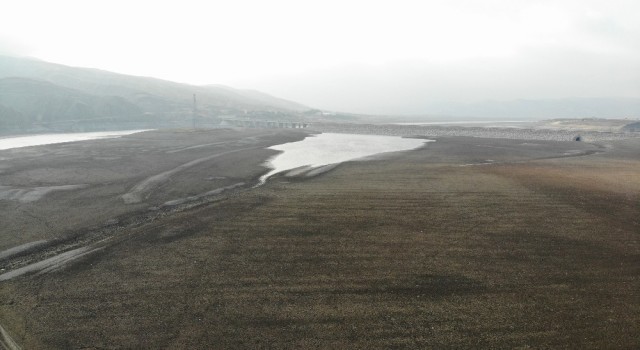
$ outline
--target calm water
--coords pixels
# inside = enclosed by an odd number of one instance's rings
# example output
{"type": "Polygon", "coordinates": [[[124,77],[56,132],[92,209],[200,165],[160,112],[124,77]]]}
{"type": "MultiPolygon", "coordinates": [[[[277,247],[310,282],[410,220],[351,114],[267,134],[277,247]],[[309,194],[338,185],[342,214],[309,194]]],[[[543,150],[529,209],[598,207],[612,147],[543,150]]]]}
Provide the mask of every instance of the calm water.
{"type": "Polygon", "coordinates": [[[97,139],[114,138],[148,130],[128,130],[126,131],[94,132],[80,133],[41,134],[43,135],[22,136],[16,137],[0,138],[0,150],[32,146],[70,142],[92,140],[97,139]]]}
{"type": "Polygon", "coordinates": [[[259,179],[263,182],[269,177],[280,172],[302,167],[313,168],[354,160],[358,160],[383,153],[410,150],[417,148],[433,140],[403,138],[390,136],[324,133],[308,137],[301,141],[272,146],[268,148],[283,152],[270,159],[265,165],[273,169],[259,179]]]}

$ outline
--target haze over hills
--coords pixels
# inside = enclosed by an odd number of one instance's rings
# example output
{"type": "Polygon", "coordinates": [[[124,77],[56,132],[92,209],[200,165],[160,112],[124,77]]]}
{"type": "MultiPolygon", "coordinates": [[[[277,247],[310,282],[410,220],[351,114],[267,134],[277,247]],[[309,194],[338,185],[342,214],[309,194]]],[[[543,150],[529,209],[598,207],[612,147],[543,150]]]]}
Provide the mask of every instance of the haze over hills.
{"type": "Polygon", "coordinates": [[[222,116],[246,116],[252,118],[294,119],[299,118],[299,113],[310,109],[302,105],[255,91],[234,89],[229,87],[213,85],[203,86],[196,86],[152,78],[125,75],[94,69],[72,67],[26,58],[0,56],[0,127],[24,127],[33,123],[47,123],[74,120],[94,120],[108,118],[122,122],[131,121],[156,121],[191,118],[193,106],[193,94],[197,96],[198,115],[202,118],[216,118],[222,116]]]}
{"type": "Polygon", "coordinates": [[[7,1],[5,12],[11,14],[0,21],[0,55],[36,57],[59,65],[33,60],[1,58],[0,78],[12,76],[40,80],[93,95],[120,96],[142,109],[150,119],[177,118],[191,111],[192,94],[196,92],[203,116],[223,116],[254,111],[250,118],[267,118],[269,114],[286,111],[289,118],[300,118],[305,106],[320,110],[304,113],[308,119],[336,114],[362,122],[531,120],[565,118],[640,118],[640,26],[636,15],[640,3],[629,0],[553,1],[500,0],[475,2],[464,0],[438,1],[326,1],[312,5],[301,2],[279,0],[268,3],[256,0],[208,3],[189,0],[159,3],[148,0],[96,6],[75,1],[61,4],[39,0],[7,1]],[[58,64],[102,69],[73,69],[58,64]],[[213,14],[225,14],[211,20],[213,14]]]}
{"type": "Polygon", "coordinates": [[[92,95],[79,90],[63,87],[44,81],[16,77],[0,79],[0,104],[26,118],[23,122],[31,120],[43,122],[61,120],[88,119],[103,117],[130,118],[143,114],[142,108],[119,96],[92,95]]]}
{"type": "Polygon", "coordinates": [[[640,99],[636,98],[564,98],[562,99],[521,99],[506,101],[500,101],[490,100],[481,102],[465,104],[461,103],[452,103],[435,105],[428,108],[433,114],[484,119],[507,120],[511,119],[518,120],[536,120],[562,118],[640,118],[640,99]]]}
{"type": "Polygon", "coordinates": [[[65,125],[63,129],[73,120],[75,130],[133,127],[154,127],[186,125],[191,123],[193,107],[193,94],[197,96],[198,119],[215,126],[222,119],[234,118],[264,120],[286,120],[299,121],[311,118],[339,121],[353,121],[377,123],[409,121],[501,120],[535,120],[559,118],[621,118],[636,119],[640,117],[640,98],[626,98],[519,99],[508,101],[487,101],[469,104],[453,103],[424,104],[424,113],[412,115],[400,115],[386,114],[384,109],[374,115],[334,113],[324,113],[298,103],[275,97],[256,90],[242,90],[220,85],[209,85],[197,86],[153,78],[119,74],[96,69],[72,67],[34,59],[0,55],[0,130],[7,132],[23,130],[40,131],[36,128],[65,125]]]}

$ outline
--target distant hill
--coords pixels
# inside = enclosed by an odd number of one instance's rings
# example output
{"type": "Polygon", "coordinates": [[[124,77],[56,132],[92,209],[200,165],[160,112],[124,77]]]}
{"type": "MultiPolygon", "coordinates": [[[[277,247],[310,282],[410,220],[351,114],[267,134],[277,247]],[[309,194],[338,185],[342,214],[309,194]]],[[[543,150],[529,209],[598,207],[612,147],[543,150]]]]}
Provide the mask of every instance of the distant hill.
{"type": "Polygon", "coordinates": [[[25,126],[26,124],[24,116],[19,112],[15,110],[10,107],[0,104],[0,129],[6,129],[21,128],[25,126]]]}
{"type": "Polygon", "coordinates": [[[245,90],[235,89],[220,85],[206,85],[205,88],[210,89],[211,92],[218,94],[224,94],[225,91],[235,96],[239,95],[239,96],[267,105],[280,108],[286,110],[290,110],[302,112],[310,109],[307,107],[298,103],[278,98],[256,90],[245,90]]]}
{"type": "Polygon", "coordinates": [[[207,118],[242,116],[258,116],[262,114],[277,115],[281,118],[294,119],[299,117],[301,112],[310,109],[302,105],[255,91],[239,90],[223,86],[196,86],[152,78],[125,75],[94,69],[72,67],[26,58],[0,56],[0,126],[9,124],[14,125],[45,121],[52,122],[56,121],[110,118],[125,120],[144,115],[147,120],[165,120],[173,118],[184,118],[192,115],[193,95],[196,95],[199,116],[207,118]]]}
{"type": "Polygon", "coordinates": [[[640,122],[635,122],[625,125],[622,129],[623,131],[634,132],[640,132],[640,122]]]}
{"type": "Polygon", "coordinates": [[[61,120],[74,120],[110,117],[119,117],[123,118],[141,115],[143,112],[141,108],[122,97],[116,96],[96,96],[72,89],[63,87],[43,81],[34,80],[23,78],[2,78],[0,82],[0,104],[8,109],[0,113],[13,113],[14,117],[10,118],[15,120],[19,114],[25,119],[21,122],[37,122],[61,120]]]}
{"type": "Polygon", "coordinates": [[[506,101],[486,101],[477,103],[465,104],[455,103],[432,106],[428,109],[431,114],[494,120],[501,119],[534,120],[557,118],[611,118],[640,117],[640,99],[634,98],[566,98],[562,99],[521,99],[506,101]]]}

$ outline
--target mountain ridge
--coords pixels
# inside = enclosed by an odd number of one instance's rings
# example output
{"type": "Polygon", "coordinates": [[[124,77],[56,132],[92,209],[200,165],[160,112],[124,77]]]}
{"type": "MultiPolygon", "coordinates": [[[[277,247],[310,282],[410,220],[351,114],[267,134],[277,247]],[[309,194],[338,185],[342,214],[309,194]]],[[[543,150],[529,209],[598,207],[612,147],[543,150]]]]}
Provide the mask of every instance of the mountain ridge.
{"type": "Polygon", "coordinates": [[[265,93],[238,89],[216,85],[199,86],[180,83],[149,77],[134,76],[110,72],[98,69],[73,67],[29,58],[22,58],[0,55],[0,104],[4,106],[0,111],[0,127],[4,125],[23,126],[28,123],[44,121],[53,122],[80,119],[92,119],[110,117],[125,121],[138,116],[150,122],[159,120],[192,118],[194,94],[197,101],[197,109],[198,117],[208,119],[249,115],[254,118],[276,113],[279,118],[294,120],[309,108],[300,104],[271,96],[265,93]],[[113,115],[111,112],[119,110],[123,113],[113,115]],[[20,122],[16,121],[20,115],[24,119],[20,122]],[[47,106],[58,107],[46,110],[47,106]]]}

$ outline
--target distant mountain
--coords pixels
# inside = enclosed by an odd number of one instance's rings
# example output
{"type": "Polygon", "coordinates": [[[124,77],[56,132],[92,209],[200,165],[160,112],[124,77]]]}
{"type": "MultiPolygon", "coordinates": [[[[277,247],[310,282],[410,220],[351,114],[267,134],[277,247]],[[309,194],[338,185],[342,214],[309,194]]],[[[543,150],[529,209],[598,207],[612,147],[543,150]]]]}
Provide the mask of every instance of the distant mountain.
{"type": "Polygon", "coordinates": [[[640,132],[640,122],[634,122],[628,124],[622,128],[623,131],[634,132],[640,132]]]}
{"type": "Polygon", "coordinates": [[[118,117],[123,118],[141,115],[143,112],[141,108],[122,97],[116,96],[99,96],[87,94],[77,90],[63,87],[43,81],[20,78],[2,78],[0,82],[0,104],[9,109],[0,113],[4,114],[14,113],[12,119],[16,119],[15,113],[25,118],[22,122],[42,122],[60,120],[70,120],[91,119],[109,117],[118,117]]]}
{"type": "Polygon", "coordinates": [[[280,99],[255,91],[239,90],[222,86],[196,86],[152,78],[125,75],[94,69],[72,67],[26,58],[0,56],[0,125],[46,121],[51,122],[55,121],[112,118],[125,120],[144,115],[147,120],[165,120],[173,118],[187,118],[191,116],[193,105],[193,96],[196,95],[199,116],[205,118],[244,116],[276,115],[280,118],[289,119],[296,119],[309,108],[296,103],[280,99]]]}
{"type": "Polygon", "coordinates": [[[219,85],[206,85],[205,87],[218,94],[224,94],[225,91],[233,95],[238,95],[251,100],[267,105],[280,108],[286,110],[290,110],[302,112],[311,109],[298,103],[278,98],[256,90],[241,90],[219,85]]]}
{"type": "Polygon", "coordinates": [[[15,110],[10,107],[0,104],[0,129],[7,129],[22,128],[27,124],[23,115],[19,112],[15,110]]]}
{"type": "Polygon", "coordinates": [[[566,98],[564,99],[522,99],[507,101],[487,101],[469,104],[443,104],[431,106],[427,109],[431,114],[494,120],[498,119],[535,120],[558,118],[613,118],[640,117],[640,99],[635,98],[566,98]]]}

